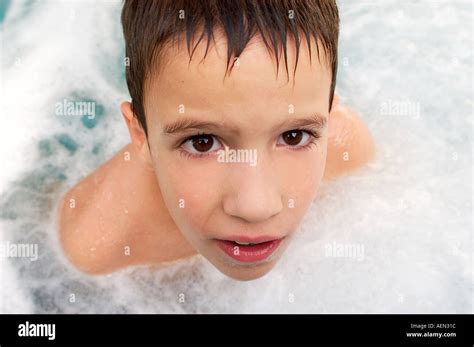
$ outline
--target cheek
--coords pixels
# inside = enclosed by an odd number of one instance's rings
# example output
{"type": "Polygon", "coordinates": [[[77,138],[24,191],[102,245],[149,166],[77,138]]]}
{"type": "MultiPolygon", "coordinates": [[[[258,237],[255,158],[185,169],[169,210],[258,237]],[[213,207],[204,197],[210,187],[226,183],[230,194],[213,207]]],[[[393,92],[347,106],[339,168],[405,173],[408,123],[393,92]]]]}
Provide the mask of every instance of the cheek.
{"type": "Polygon", "coordinates": [[[215,165],[196,165],[191,158],[185,164],[182,159],[177,165],[169,161],[167,166],[163,160],[156,168],[157,176],[162,192],[163,197],[171,215],[180,229],[185,232],[190,230],[201,233],[205,232],[207,225],[213,214],[219,206],[219,196],[220,178],[215,165]]]}
{"type": "Polygon", "coordinates": [[[301,153],[296,156],[291,157],[286,164],[281,169],[284,191],[283,196],[286,201],[287,207],[294,210],[295,215],[299,216],[303,214],[315,197],[324,173],[326,153],[325,150],[310,150],[306,153],[301,153]]]}

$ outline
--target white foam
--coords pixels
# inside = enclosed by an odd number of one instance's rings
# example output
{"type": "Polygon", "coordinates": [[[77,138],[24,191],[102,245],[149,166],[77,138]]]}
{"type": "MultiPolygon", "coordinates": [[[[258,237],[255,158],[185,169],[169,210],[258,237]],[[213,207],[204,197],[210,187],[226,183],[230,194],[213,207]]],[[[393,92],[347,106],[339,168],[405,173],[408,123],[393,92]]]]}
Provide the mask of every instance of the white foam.
{"type": "MultiPolygon", "coordinates": [[[[24,285],[19,278],[18,274],[13,267],[11,267],[6,258],[0,257],[0,313],[30,313],[33,309],[33,304],[30,299],[23,290],[24,285]]],[[[5,227],[6,221],[0,221],[0,245],[5,245],[6,241],[3,231],[5,227]]]]}

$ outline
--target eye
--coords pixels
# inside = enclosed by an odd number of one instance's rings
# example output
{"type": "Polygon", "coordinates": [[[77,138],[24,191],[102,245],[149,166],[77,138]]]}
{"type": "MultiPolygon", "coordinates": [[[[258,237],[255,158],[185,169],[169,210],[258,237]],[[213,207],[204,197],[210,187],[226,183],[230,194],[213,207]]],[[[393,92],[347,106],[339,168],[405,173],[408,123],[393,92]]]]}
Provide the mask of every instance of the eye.
{"type": "Polygon", "coordinates": [[[280,136],[277,142],[278,145],[285,145],[295,147],[300,147],[305,146],[310,140],[311,142],[311,135],[307,131],[301,130],[291,130],[286,132],[281,135],[280,136]]]}
{"type": "Polygon", "coordinates": [[[218,140],[212,135],[202,134],[204,135],[198,135],[191,137],[184,142],[181,147],[186,151],[192,154],[198,155],[213,152],[221,148],[222,146],[218,140]]]}

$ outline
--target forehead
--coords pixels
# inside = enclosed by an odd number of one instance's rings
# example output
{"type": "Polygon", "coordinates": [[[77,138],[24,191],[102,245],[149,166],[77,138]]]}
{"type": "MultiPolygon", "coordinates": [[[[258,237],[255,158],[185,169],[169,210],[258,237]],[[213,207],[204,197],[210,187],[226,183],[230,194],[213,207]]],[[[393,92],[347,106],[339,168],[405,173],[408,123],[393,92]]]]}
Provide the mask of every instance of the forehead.
{"type": "Polygon", "coordinates": [[[150,78],[145,89],[145,107],[147,115],[159,114],[163,117],[171,117],[177,113],[178,105],[183,105],[185,109],[231,116],[244,114],[254,116],[270,112],[284,113],[292,104],[296,111],[327,113],[329,106],[329,97],[331,81],[331,71],[322,47],[319,45],[319,60],[314,40],[312,44],[311,64],[306,41],[301,41],[296,74],[293,73],[296,59],[296,49],[293,41],[289,39],[287,50],[289,75],[287,75],[282,51],[278,73],[274,53],[269,51],[259,36],[253,37],[235,63],[232,72],[224,78],[227,62],[227,44],[225,39],[216,35],[216,40],[210,42],[208,51],[205,57],[206,42],[202,42],[198,45],[191,61],[184,45],[170,47],[162,57],[164,64],[162,68],[150,78]]]}

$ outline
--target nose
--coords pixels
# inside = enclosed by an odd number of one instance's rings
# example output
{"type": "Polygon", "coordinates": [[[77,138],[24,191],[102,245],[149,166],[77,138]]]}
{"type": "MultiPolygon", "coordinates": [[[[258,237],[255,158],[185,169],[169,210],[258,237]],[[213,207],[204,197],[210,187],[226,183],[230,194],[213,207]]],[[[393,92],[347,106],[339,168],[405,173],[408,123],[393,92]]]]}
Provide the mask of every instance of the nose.
{"type": "Polygon", "coordinates": [[[234,166],[229,169],[229,189],[223,201],[223,209],[226,214],[240,219],[250,223],[256,223],[265,221],[279,214],[283,207],[277,176],[270,166],[264,165],[260,162],[255,166],[234,166]]]}

